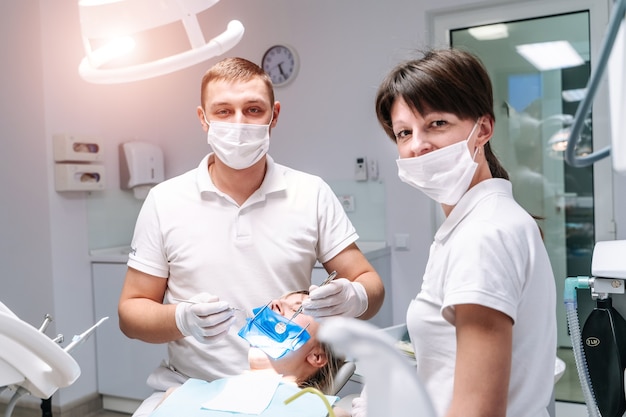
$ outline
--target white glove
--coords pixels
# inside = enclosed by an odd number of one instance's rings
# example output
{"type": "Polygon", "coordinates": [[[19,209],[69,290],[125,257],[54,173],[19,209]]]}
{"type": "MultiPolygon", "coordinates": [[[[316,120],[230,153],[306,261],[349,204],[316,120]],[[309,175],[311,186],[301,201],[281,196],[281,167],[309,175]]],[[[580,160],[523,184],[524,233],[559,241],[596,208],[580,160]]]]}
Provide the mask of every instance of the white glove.
{"type": "Polygon", "coordinates": [[[177,304],[175,312],[176,324],[181,333],[185,336],[192,336],[201,343],[210,344],[214,343],[225,336],[234,320],[234,314],[228,303],[224,301],[219,301],[219,297],[206,293],[201,293],[188,300],[191,302],[181,302],[177,304]]]}
{"type": "Polygon", "coordinates": [[[368,300],[366,291],[363,285],[357,282],[353,282],[345,278],[339,278],[319,287],[313,284],[309,290],[309,298],[304,300],[302,304],[304,314],[317,317],[336,316],[342,316],[357,317],[363,314],[367,310],[368,304],[368,300]]]}
{"type": "Polygon", "coordinates": [[[355,397],[352,401],[352,405],[351,414],[352,417],[367,417],[367,404],[365,388],[364,388],[359,397],[355,397]]]}

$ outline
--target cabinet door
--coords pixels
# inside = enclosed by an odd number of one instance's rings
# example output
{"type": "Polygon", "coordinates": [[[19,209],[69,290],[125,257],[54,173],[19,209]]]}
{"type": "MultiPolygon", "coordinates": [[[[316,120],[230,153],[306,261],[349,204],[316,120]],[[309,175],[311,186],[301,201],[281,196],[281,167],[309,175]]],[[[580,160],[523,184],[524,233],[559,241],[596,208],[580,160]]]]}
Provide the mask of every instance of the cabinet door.
{"type": "Polygon", "coordinates": [[[167,344],[151,344],[128,338],[119,330],[117,308],[120,294],[127,268],[125,264],[103,263],[92,263],[95,314],[97,318],[109,316],[109,320],[95,333],[96,341],[97,374],[99,394],[108,395],[132,399],[143,400],[152,393],[152,389],[147,386],[146,381],[148,376],[167,356],[167,344]]]}

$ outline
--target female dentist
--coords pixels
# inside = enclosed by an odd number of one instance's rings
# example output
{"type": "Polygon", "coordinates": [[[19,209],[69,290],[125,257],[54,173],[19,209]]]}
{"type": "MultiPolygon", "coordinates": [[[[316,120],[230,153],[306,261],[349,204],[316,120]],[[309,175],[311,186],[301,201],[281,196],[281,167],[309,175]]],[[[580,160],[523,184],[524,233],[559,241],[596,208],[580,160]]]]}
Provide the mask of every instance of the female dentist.
{"type": "Polygon", "coordinates": [[[398,148],[398,173],[401,180],[420,190],[440,204],[447,217],[434,236],[420,291],[407,310],[407,326],[416,354],[418,374],[431,398],[438,417],[547,417],[553,387],[556,350],[555,283],[549,259],[536,222],[514,199],[507,172],[501,165],[490,147],[495,122],[491,81],[483,65],[475,56],[459,49],[430,50],[419,59],[401,63],[389,73],[380,86],[376,98],[376,111],[379,122],[398,148]]]}

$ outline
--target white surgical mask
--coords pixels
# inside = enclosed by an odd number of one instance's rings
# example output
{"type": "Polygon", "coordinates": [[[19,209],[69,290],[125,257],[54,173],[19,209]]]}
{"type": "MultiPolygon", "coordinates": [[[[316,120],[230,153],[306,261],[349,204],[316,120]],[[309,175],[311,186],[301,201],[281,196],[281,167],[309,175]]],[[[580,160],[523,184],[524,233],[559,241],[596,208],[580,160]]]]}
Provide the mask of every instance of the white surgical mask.
{"type": "Polygon", "coordinates": [[[477,121],[467,139],[420,156],[411,158],[402,158],[397,160],[399,178],[404,182],[420,190],[438,203],[448,205],[455,205],[468,189],[478,165],[474,160],[478,148],[471,157],[468,147],[468,142],[478,125],[477,121]]]}
{"type": "Polygon", "coordinates": [[[221,122],[213,121],[209,122],[205,120],[209,126],[207,137],[207,141],[219,159],[231,168],[240,170],[250,167],[260,160],[267,152],[269,148],[269,129],[271,122],[266,125],[221,122]]]}

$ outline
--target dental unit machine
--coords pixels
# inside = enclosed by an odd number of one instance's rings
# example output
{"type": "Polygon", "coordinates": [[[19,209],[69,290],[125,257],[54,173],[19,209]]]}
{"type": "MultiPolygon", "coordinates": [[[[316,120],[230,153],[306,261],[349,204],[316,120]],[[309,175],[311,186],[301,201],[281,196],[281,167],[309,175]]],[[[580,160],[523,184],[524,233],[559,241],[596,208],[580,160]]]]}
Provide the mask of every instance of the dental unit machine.
{"type": "Polygon", "coordinates": [[[52,339],[44,334],[52,319],[48,314],[38,330],[15,315],[10,309],[0,302],[0,368],[0,393],[6,390],[15,391],[10,400],[4,413],[4,417],[10,417],[18,400],[23,396],[28,394],[42,399],[42,410],[50,406],[50,398],[58,389],[69,386],[75,382],[80,375],[80,366],[69,353],[75,349],[92,335],[97,327],[103,323],[109,317],[102,318],[94,325],[82,333],[73,337],[71,342],[64,347],[59,346],[64,340],[62,333],[52,339]]]}
{"type": "Polygon", "coordinates": [[[570,277],[566,279],[564,298],[573,352],[584,398],[590,417],[621,417],[626,410],[624,375],[626,360],[626,321],[612,305],[611,295],[619,294],[624,295],[626,276],[626,264],[623,257],[626,252],[626,240],[597,242],[594,248],[592,264],[592,277],[570,277]],[[585,322],[581,331],[578,315],[577,289],[590,289],[592,297],[596,302],[596,306],[585,322]]]}
{"type": "MultiPolygon", "coordinates": [[[[622,417],[626,411],[625,375],[626,359],[626,321],[614,307],[612,297],[625,295],[626,273],[626,240],[596,242],[592,255],[591,276],[568,277],[565,281],[564,299],[573,352],[587,410],[590,417],[622,417]],[[577,290],[590,290],[592,299],[596,301],[596,306],[587,318],[581,331],[578,314],[577,290]]],[[[615,0],[608,26],[600,52],[597,65],[590,77],[586,95],[577,110],[565,155],[566,162],[573,167],[585,167],[611,154],[614,172],[626,175],[626,126],[624,117],[626,110],[626,0],[615,0]],[[575,147],[603,74],[608,68],[609,100],[611,112],[611,147],[599,150],[585,156],[575,156],[575,147]]]]}

